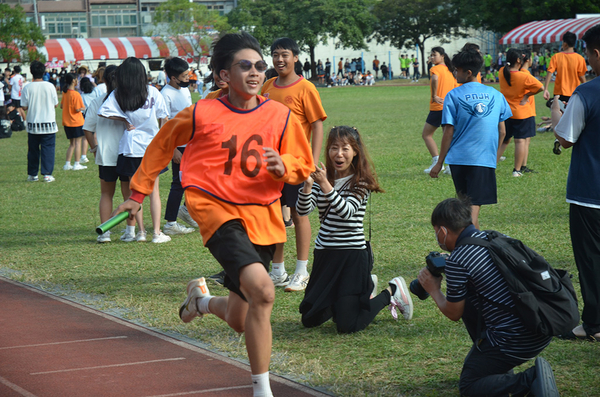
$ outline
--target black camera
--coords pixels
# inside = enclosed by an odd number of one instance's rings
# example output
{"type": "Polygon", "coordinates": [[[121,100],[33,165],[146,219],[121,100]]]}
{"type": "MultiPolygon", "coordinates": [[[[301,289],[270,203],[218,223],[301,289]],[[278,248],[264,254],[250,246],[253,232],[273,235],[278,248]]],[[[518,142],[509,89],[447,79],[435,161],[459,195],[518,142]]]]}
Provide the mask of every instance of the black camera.
{"type": "MultiPolygon", "coordinates": [[[[446,258],[450,255],[446,254],[442,254],[438,252],[430,252],[426,257],[426,267],[432,275],[436,277],[440,277],[445,270],[446,258]]],[[[417,296],[420,300],[424,300],[428,298],[429,294],[423,288],[417,278],[410,283],[409,289],[412,293],[417,296]]]]}

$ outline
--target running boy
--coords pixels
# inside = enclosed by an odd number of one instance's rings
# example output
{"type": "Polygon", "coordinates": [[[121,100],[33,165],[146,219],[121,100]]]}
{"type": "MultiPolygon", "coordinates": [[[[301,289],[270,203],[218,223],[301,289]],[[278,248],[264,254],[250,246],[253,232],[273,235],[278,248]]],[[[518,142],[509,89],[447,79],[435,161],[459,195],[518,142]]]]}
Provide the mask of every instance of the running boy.
{"type": "Polygon", "coordinates": [[[225,321],[237,332],[245,332],[247,350],[251,368],[255,396],[272,396],[268,376],[272,336],[270,321],[275,291],[267,270],[275,249],[274,244],[285,242],[286,236],[279,199],[284,182],[295,184],[305,181],[314,169],[312,155],[299,122],[286,106],[258,96],[267,66],[262,57],[259,43],[247,33],[225,35],[214,44],[212,59],[213,70],[229,85],[229,96],[217,99],[200,101],[194,106],[182,110],[160,130],[149,146],[138,170],[131,180],[132,196],[114,212],[137,211],[144,197],[152,191],[154,180],[171,159],[175,148],[188,143],[181,163],[182,185],[189,188],[186,193],[187,208],[199,225],[204,243],[226,271],[225,286],[230,290],[229,297],[211,297],[203,278],[190,281],[187,287],[187,297],[180,309],[180,317],[186,323],[211,312],[225,321]]]}
{"type": "Polygon", "coordinates": [[[461,85],[448,93],[444,101],[442,114],[443,136],[438,160],[429,173],[432,178],[437,178],[446,157],[450,168],[457,195],[470,197],[473,223],[479,229],[478,217],[481,205],[493,204],[497,203],[497,192],[495,171],[499,147],[505,136],[504,121],[513,115],[504,96],[496,89],[476,82],[476,77],[483,64],[483,59],[478,50],[466,49],[453,56],[452,63],[456,69],[456,79],[461,85]]]}
{"type": "MultiPolygon", "coordinates": [[[[319,159],[323,142],[323,122],[327,116],[322,106],[319,94],[314,85],[295,73],[294,65],[298,60],[299,48],[295,41],[284,37],[276,40],[271,47],[274,67],[279,75],[267,81],[262,88],[262,95],[288,106],[301,123],[305,134],[305,140],[311,142],[312,133],[312,153],[315,163],[319,159]]],[[[301,291],[305,289],[308,283],[309,275],[307,268],[311,238],[311,230],[309,218],[299,216],[296,210],[296,205],[300,186],[285,184],[282,193],[282,204],[290,207],[293,221],[296,232],[296,249],[297,255],[296,268],[294,274],[290,279],[285,271],[283,243],[278,245],[273,258],[273,268],[270,274],[275,286],[286,286],[285,291],[301,291]]]]}

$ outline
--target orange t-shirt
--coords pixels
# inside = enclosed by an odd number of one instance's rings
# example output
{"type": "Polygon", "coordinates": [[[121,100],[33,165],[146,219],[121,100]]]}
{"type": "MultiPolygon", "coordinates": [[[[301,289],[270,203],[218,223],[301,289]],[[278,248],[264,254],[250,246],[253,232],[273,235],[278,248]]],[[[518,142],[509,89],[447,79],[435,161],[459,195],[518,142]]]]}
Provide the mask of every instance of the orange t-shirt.
{"type": "Polygon", "coordinates": [[[511,84],[510,87],[504,75],[504,66],[499,71],[500,90],[506,99],[511,109],[513,115],[509,118],[521,120],[536,116],[535,107],[532,108],[531,102],[535,100],[531,96],[526,105],[519,105],[526,93],[538,92],[543,88],[543,84],[528,72],[522,71],[511,71],[510,75],[511,84]]]}
{"type": "Polygon", "coordinates": [[[74,127],[84,126],[84,118],[82,113],[77,111],[77,109],[85,108],[81,95],[77,91],[69,89],[65,94],[64,92],[61,100],[62,114],[62,122],[63,126],[74,127]]]}
{"type": "Polygon", "coordinates": [[[306,138],[310,142],[312,131],[312,123],[320,120],[324,121],[327,117],[321,102],[320,96],[314,84],[301,77],[295,82],[287,86],[280,86],[276,84],[277,76],[265,82],[261,90],[262,95],[269,99],[271,99],[286,105],[299,120],[305,133],[306,138]]]}
{"type": "Polygon", "coordinates": [[[189,80],[192,80],[197,81],[198,77],[197,76],[193,71],[189,71],[189,80]]]}
{"type": "MultiPolygon", "coordinates": [[[[161,128],[148,147],[138,170],[131,179],[132,199],[139,202],[143,201],[144,196],[151,193],[156,178],[160,172],[171,161],[174,148],[187,144],[195,138],[200,142],[201,134],[210,134],[213,127],[223,128],[230,136],[235,133],[234,129],[247,128],[246,122],[252,126],[254,133],[260,135],[263,130],[257,123],[262,123],[266,128],[281,121],[264,117],[260,109],[281,106],[273,101],[265,101],[260,97],[261,105],[251,110],[235,109],[226,99],[202,100],[195,105],[181,111],[161,128]]],[[[186,191],[186,205],[193,218],[199,225],[204,245],[220,227],[229,220],[240,219],[251,241],[258,245],[268,245],[286,242],[286,231],[281,214],[280,199],[268,205],[237,205],[220,199],[203,190],[189,186],[186,191]]],[[[271,180],[264,182],[280,186],[281,182],[297,184],[307,179],[314,168],[311,149],[305,139],[300,123],[288,110],[284,108],[289,117],[280,138],[278,150],[286,170],[285,174],[280,179],[271,174],[271,180]]],[[[218,142],[210,148],[205,148],[219,153],[222,158],[213,160],[208,166],[212,167],[209,172],[211,176],[223,173],[232,153],[233,146],[218,142]]],[[[250,147],[244,148],[245,142],[236,142],[234,156],[252,155],[250,147]]],[[[186,162],[194,157],[193,147],[188,146],[182,158],[181,165],[182,170],[188,168],[186,162]]],[[[264,150],[252,147],[262,156],[264,150]]],[[[216,183],[217,179],[211,179],[205,183],[216,183]]],[[[189,168],[187,172],[194,172],[194,168],[189,168]]],[[[233,190],[236,180],[230,186],[233,190]]],[[[279,114],[275,112],[269,115],[279,114]]]]}
{"type": "Polygon", "coordinates": [[[218,89],[209,93],[208,93],[204,99],[216,99],[222,96],[222,89],[218,89]]]}
{"type": "Polygon", "coordinates": [[[554,90],[553,94],[558,95],[571,96],[576,88],[581,84],[579,77],[584,76],[587,71],[585,60],[582,56],[575,52],[559,52],[552,56],[548,69],[549,76],[555,71],[556,71],[554,90]]]}
{"type": "MultiPolygon", "coordinates": [[[[455,88],[456,85],[456,81],[453,75],[449,70],[447,66],[443,64],[439,64],[432,67],[430,71],[431,75],[435,75],[438,77],[437,82],[437,91],[434,95],[444,98],[448,92],[455,88]]],[[[443,105],[435,102],[432,99],[430,102],[430,111],[439,111],[443,110],[443,105]]]]}

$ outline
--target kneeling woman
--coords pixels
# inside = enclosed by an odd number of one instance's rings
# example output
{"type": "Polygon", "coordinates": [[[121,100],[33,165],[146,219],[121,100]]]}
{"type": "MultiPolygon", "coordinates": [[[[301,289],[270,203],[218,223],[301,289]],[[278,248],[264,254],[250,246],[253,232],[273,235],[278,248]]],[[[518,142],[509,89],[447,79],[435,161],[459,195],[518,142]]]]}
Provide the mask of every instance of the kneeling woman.
{"type": "Polygon", "coordinates": [[[339,333],[352,333],[364,329],[385,306],[390,305],[395,318],[397,307],[407,321],[411,319],[413,310],[412,300],[403,277],[397,277],[390,281],[389,286],[378,295],[371,298],[376,278],[371,276],[372,265],[364,236],[363,221],[367,203],[371,192],[382,192],[375,175],[359,132],[350,126],[333,127],[326,143],[326,166],[321,164],[301,188],[297,204],[298,215],[305,216],[318,207],[321,224],[315,244],[313,267],[300,309],[303,326],[315,327],[332,318],[339,333]]]}

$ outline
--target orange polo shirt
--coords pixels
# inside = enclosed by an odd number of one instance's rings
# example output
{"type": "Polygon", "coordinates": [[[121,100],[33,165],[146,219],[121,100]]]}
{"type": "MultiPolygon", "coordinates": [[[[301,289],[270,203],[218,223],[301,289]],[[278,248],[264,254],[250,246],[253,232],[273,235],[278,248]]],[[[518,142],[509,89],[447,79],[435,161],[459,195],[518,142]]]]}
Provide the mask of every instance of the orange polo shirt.
{"type": "Polygon", "coordinates": [[[76,127],[83,126],[85,121],[82,113],[75,110],[80,109],[85,107],[81,95],[77,91],[69,89],[65,94],[64,92],[61,100],[62,114],[62,122],[63,126],[72,127],[76,127]]]}
{"type": "Polygon", "coordinates": [[[556,71],[554,90],[553,94],[558,95],[571,96],[576,88],[581,84],[579,77],[584,76],[587,70],[585,60],[582,56],[575,52],[559,52],[552,56],[547,70],[550,75],[556,71]]]}
{"type": "MultiPolygon", "coordinates": [[[[430,70],[431,75],[436,75],[438,78],[437,91],[434,95],[444,98],[448,92],[455,88],[456,84],[456,81],[453,75],[445,64],[440,64],[432,67],[430,70]]],[[[443,105],[430,100],[430,111],[439,111],[443,110],[443,105]]]]}
{"type": "Polygon", "coordinates": [[[527,93],[538,92],[543,88],[543,84],[528,72],[522,71],[511,71],[510,75],[511,84],[510,87],[504,75],[504,66],[499,71],[500,90],[506,99],[511,109],[512,113],[511,119],[526,119],[535,116],[535,107],[532,108],[531,103],[534,99],[530,96],[528,103],[524,105],[520,105],[521,101],[527,93]]]}

